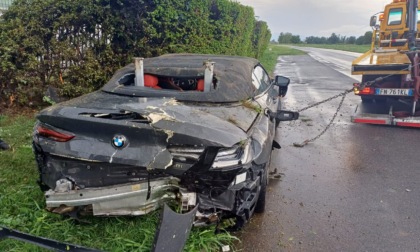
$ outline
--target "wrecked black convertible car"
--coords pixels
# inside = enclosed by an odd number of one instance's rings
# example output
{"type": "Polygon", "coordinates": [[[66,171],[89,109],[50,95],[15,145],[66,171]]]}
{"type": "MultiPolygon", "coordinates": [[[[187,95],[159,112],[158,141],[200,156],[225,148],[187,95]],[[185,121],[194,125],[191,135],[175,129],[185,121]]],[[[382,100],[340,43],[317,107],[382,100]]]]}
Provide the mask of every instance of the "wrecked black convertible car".
{"type": "Polygon", "coordinates": [[[136,58],[135,62],[119,70],[101,90],[47,108],[38,114],[33,139],[34,150],[39,170],[41,187],[45,192],[47,210],[61,214],[92,214],[96,216],[142,215],[161,207],[165,202],[178,202],[180,211],[187,212],[198,206],[194,225],[213,224],[223,218],[236,218],[238,227],[242,226],[254,212],[262,212],[264,208],[269,165],[272,149],[280,146],[274,140],[277,124],[281,121],[297,119],[298,113],[280,110],[280,97],[285,95],[289,79],[278,75],[273,81],[256,59],[242,57],[184,54],[172,54],[146,59],[136,58]]]}

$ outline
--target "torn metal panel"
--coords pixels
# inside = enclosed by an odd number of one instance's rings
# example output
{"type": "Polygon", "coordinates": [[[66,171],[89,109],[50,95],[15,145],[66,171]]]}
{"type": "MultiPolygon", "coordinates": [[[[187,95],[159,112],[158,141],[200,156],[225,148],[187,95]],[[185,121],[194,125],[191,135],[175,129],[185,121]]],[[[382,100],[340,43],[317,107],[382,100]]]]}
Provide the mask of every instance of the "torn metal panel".
{"type": "Polygon", "coordinates": [[[160,220],[159,226],[156,232],[155,239],[152,249],[152,251],[157,252],[182,252],[187,240],[195,218],[196,213],[198,209],[198,205],[192,210],[186,214],[179,214],[173,211],[165,204],[160,220]]]}
{"type": "MultiPolygon", "coordinates": [[[[137,118],[118,120],[106,118],[90,117],[83,116],[86,113],[93,113],[92,109],[63,108],[52,113],[46,112],[41,113],[38,117],[47,127],[51,124],[56,126],[61,130],[71,129],[72,133],[77,136],[71,141],[67,142],[59,142],[40,136],[35,136],[34,140],[37,144],[42,145],[43,152],[62,157],[71,159],[72,158],[89,162],[104,162],[130,165],[142,167],[150,167],[156,156],[161,154],[167,146],[168,134],[163,131],[158,131],[147,122],[141,121],[139,124],[137,118]],[[116,148],[112,143],[114,137],[124,137],[128,142],[120,148],[116,148]]],[[[168,165],[169,161],[163,164],[158,164],[152,168],[164,169],[168,165]]]]}
{"type": "Polygon", "coordinates": [[[227,190],[222,192],[222,194],[215,196],[214,195],[198,194],[198,201],[202,209],[209,209],[207,210],[216,209],[220,209],[228,211],[232,211],[234,208],[236,193],[236,192],[231,190],[227,190]]]}
{"type": "Polygon", "coordinates": [[[165,169],[171,166],[173,162],[171,153],[165,148],[158,153],[158,154],[154,156],[154,158],[151,163],[147,166],[147,169],[152,169],[161,168],[165,169]]]}
{"type": "MultiPolygon", "coordinates": [[[[118,106],[120,110],[135,112],[139,114],[140,118],[149,118],[150,121],[138,123],[139,119],[117,120],[98,116],[98,110],[90,109],[61,107],[55,110],[45,111],[39,115],[38,119],[48,124],[50,123],[64,130],[69,128],[77,136],[72,142],[62,143],[39,138],[42,143],[44,152],[63,157],[96,162],[120,163],[153,169],[165,169],[171,165],[171,155],[165,149],[169,143],[178,145],[219,146],[230,146],[247,138],[243,130],[250,127],[253,123],[256,112],[239,106],[234,106],[224,111],[222,108],[202,107],[192,105],[190,106],[179,103],[172,99],[152,99],[142,103],[125,104],[118,106]],[[129,143],[126,147],[120,150],[113,147],[110,143],[111,139],[120,132],[123,132],[129,143]],[[239,128],[234,123],[241,124],[243,129],[239,128]],[[90,130],[95,127],[94,133],[90,130]],[[93,114],[97,116],[84,116],[93,114]]],[[[105,110],[102,114],[111,113],[105,110]]]]}
{"type": "MultiPolygon", "coordinates": [[[[245,132],[230,122],[222,119],[212,114],[194,107],[182,104],[178,104],[174,105],[165,99],[161,99],[146,103],[140,104],[125,104],[118,107],[122,110],[136,112],[152,119],[151,126],[157,129],[174,131],[174,134],[170,142],[178,144],[200,145],[211,146],[222,146],[229,147],[247,138],[247,136],[245,132]]],[[[232,114],[237,111],[231,111],[232,114]]]]}
{"type": "Polygon", "coordinates": [[[129,165],[125,165],[120,163],[98,162],[89,162],[76,159],[72,159],[38,153],[37,157],[37,161],[43,171],[40,174],[42,182],[50,188],[54,189],[57,181],[63,178],[70,178],[78,188],[82,189],[85,188],[100,187],[120,184],[124,184],[142,181],[146,181],[148,178],[155,179],[166,176],[158,172],[154,173],[150,173],[145,167],[141,167],[129,165]]]}
{"type": "Polygon", "coordinates": [[[223,106],[213,106],[195,105],[195,109],[199,110],[217,117],[238,127],[245,132],[249,132],[248,131],[252,126],[259,112],[254,109],[243,106],[242,102],[240,103],[226,104],[223,106]]]}
{"type": "Polygon", "coordinates": [[[161,207],[163,203],[176,199],[176,194],[178,190],[179,179],[172,177],[146,182],[122,185],[118,185],[98,188],[88,188],[81,190],[72,190],[68,192],[59,192],[52,190],[45,192],[47,208],[51,210],[63,206],[92,206],[93,211],[93,215],[110,215],[114,216],[121,215],[144,215],[161,207]]]}

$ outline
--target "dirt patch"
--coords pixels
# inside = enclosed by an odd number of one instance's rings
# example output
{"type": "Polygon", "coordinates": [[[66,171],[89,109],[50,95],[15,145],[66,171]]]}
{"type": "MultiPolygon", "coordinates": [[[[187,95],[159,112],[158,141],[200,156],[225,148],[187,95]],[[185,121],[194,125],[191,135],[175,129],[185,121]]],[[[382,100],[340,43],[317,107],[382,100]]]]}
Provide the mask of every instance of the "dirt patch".
{"type": "Polygon", "coordinates": [[[18,116],[33,117],[41,110],[41,108],[39,109],[24,107],[13,106],[11,107],[0,107],[0,115],[5,116],[6,116],[9,118],[13,118],[18,116]]]}

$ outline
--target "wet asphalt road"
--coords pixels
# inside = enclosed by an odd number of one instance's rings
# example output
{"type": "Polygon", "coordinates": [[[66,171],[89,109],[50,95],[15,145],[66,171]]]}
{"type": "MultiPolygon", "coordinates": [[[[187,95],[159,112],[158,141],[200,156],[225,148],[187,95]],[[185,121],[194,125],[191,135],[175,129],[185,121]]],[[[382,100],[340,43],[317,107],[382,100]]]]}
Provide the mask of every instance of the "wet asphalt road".
{"type": "MultiPolygon", "coordinates": [[[[336,120],[327,132],[319,139],[303,148],[292,147],[294,142],[301,142],[315,136],[323,130],[335,112],[340,100],[338,99],[303,112],[300,121],[281,123],[277,138],[283,149],[274,151],[271,170],[275,169],[282,174],[281,179],[271,179],[268,187],[266,212],[255,216],[239,235],[242,240],[242,251],[420,251],[420,129],[354,124],[350,123],[350,116],[361,99],[349,93],[336,120]]],[[[315,49],[308,49],[310,54],[300,56],[286,56],[279,59],[276,72],[291,78],[291,83],[287,96],[283,101],[286,109],[299,109],[313,103],[324,99],[350,88],[355,80],[350,77],[350,62],[356,56],[347,53],[341,54],[315,49]]]]}

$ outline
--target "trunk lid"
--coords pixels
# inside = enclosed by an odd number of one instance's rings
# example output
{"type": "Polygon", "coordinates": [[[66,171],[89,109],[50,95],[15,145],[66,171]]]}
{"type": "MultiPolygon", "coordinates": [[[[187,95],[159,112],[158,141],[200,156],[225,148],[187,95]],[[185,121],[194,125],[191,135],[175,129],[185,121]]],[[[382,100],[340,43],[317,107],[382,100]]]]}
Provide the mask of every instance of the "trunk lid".
{"type": "Polygon", "coordinates": [[[146,167],[150,169],[165,169],[172,165],[172,157],[167,146],[212,147],[229,147],[247,138],[246,132],[252,125],[257,115],[255,111],[239,104],[226,106],[204,106],[200,104],[184,104],[171,100],[160,98],[155,99],[126,97],[99,92],[91,94],[43,110],[37,117],[40,122],[71,133],[76,136],[69,142],[57,142],[43,138],[39,139],[43,151],[57,156],[93,162],[104,162],[146,167]],[[121,148],[113,144],[114,140],[123,142],[121,148]]]}

